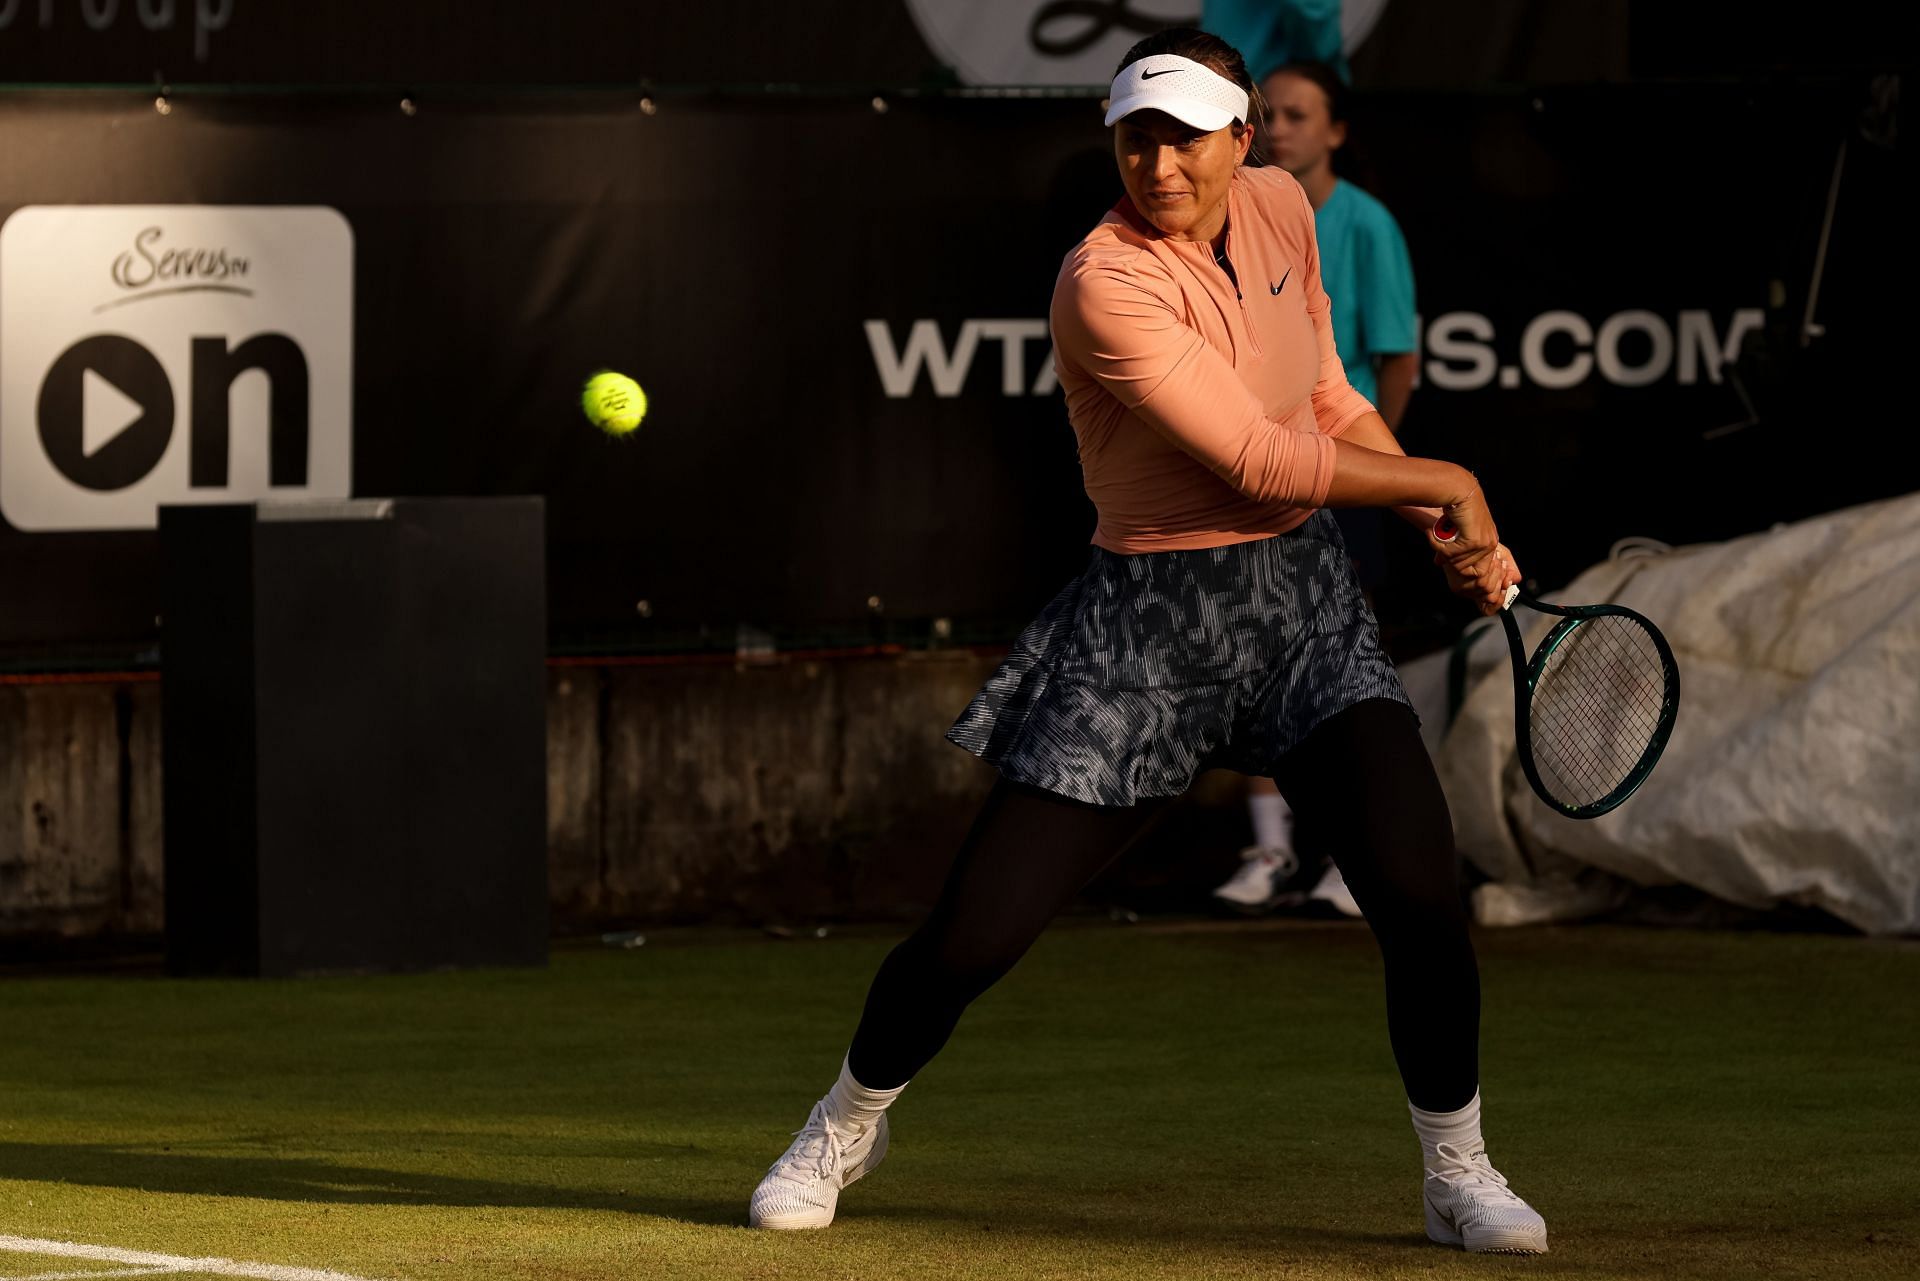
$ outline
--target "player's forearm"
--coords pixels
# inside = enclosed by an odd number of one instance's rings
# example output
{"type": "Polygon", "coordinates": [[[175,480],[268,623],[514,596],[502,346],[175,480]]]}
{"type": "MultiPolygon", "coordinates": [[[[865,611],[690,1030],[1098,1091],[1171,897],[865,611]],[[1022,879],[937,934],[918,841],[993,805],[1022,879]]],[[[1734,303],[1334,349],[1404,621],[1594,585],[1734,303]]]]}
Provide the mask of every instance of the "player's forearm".
{"type": "Polygon", "coordinates": [[[1461,501],[1477,489],[1472,473],[1454,463],[1406,456],[1394,445],[1391,450],[1371,447],[1356,440],[1356,430],[1364,440],[1372,434],[1363,426],[1369,419],[1379,423],[1378,415],[1367,415],[1335,441],[1334,473],[1324,505],[1335,507],[1443,508],[1461,501]]]}
{"type": "MultiPolygon", "coordinates": [[[[1404,450],[1380,413],[1365,414],[1344,430],[1339,439],[1383,453],[1404,456],[1404,450]]],[[[1429,530],[1442,513],[1440,505],[1396,505],[1394,509],[1400,517],[1422,531],[1429,530]]]]}
{"type": "Polygon", "coordinates": [[[1382,356],[1376,366],[1377,402],[1379,412],[1389,430],[1396,432],[1401,424],[1410,395],[1417,363],[1417,354],[1409,352],[1382,356]]]}
{"type": "Polygon", "coordinates": [[[1374,451],[1404,456],[1405,452],[1379,412],[1371,412],[1362,415],[1340,432],[1339,439],[1361,445],[1374,451]]]}

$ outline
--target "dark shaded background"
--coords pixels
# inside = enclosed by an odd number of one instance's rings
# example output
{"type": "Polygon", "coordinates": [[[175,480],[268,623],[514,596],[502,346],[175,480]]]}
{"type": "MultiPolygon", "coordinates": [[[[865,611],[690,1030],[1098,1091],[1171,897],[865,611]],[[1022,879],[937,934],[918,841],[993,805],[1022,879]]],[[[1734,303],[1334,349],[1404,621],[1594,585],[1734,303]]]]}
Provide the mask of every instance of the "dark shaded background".
{"type": "MultiPolygon", "coordinates": [[[[195,37],[190,4],[170,31],[143,31],[131,5],[102,33],[63,7],[45,30],[28,4],[0,34],[0,79],[124,86],[0,96],[1,217],[26,204],[317,203],[341,209],[356,234],[355,493],[416,495],[538,493],[547,497],[552,643],[575,652],[733,648],[743,624],[785,646],[934,641],[1003,641],[1082,561],[1091,523],[1059,397],[1002,396],[1000,347],[983,343],[961,396],[883,396],[862,324],[937,319],[949,345],[966,318],[1043,318],[1059,256],[1118,194],[1090,97],[991,98],[961,93],[892,0],[841,6],[833,21],[759,6],[589,3],[505,12],[431,0],[388,5],[272,6],[238,2],[228,26],[195,37]],[[606,364],[641,378],[654,409],[638,439],[616,445],[586,428],[574,404],[580,379],[606,364]]],[[[1352,63],[1363,97],[1355,158],[1407,231],[1425,317],[1467,309],[1492,319],[1503,365],[1537,313],[1709,310],[1722,334],[1735,308],[1765,308],[1770,324],[1727,383],[1417,391],[1402,436],[1408,448],[1476,466],[1528,571],[1550,586],[1625,536],[1712,539],[1915,487],[1895,386],[1910,265],[1910,168],[1868,88],[1894,61],[1890,6],[1830,5],[1817,23],[1771,25],[1752,6],[1476,2],[1452,7],[1394,4],[1352,63]],[[1797,333],[1837,152],[1848,149],[1818,315],[1827,333],[1803,349],[1797,333]]],[[[0,649],[18,665],[140,662],[155,639],[158,551],[150,532],[26,534],[0,526],[0,649]]],[[[1377,604],[1402,654],[1439,642],[1459,620],[1409,531],[1395,530],[1401,554],[1377,604]]],[[[1045,344],[1026,344],[1023,383],[1040,373],[1045,344]]]]}

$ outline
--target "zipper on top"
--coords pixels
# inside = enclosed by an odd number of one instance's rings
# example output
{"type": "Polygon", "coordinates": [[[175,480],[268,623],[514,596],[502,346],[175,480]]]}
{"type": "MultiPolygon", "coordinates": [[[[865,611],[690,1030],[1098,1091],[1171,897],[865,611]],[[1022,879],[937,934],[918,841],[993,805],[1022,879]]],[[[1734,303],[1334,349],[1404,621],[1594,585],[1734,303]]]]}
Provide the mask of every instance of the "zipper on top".
{"type": "Polygon", "coordinates": [[[1246,303],[1244,294],[1227,250],[1231,237],[1230,226],[1220,248],[1211,251],[1217,267],[1224,273],[1232,284],[1239,304],[1244,328],[1249,338],[1255,356],[1264,357],[1251,312],[1246,303]]]}

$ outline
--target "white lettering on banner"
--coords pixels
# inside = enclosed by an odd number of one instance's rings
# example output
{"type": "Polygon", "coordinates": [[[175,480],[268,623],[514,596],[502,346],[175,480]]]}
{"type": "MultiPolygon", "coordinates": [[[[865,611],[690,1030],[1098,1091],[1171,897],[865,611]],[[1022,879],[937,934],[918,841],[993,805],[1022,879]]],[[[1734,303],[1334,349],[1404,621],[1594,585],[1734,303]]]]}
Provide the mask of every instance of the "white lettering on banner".
{"type": "Polygon", "coordinates": [[[1050,346],[1039,375],[1034,383],[1031,394],[1035,396],[1049,396],[1059,389],[1054,350],[1050,346]]]}
{"type": "Polygon", "coordinates": [[[1524,330],[1521,342],[1521,368],[1528,379],[1541,386],[1557,390],[1570,388],[1584,381],[1593,369],[1593,358],[1588,349],[1593,341],[1593,330],[1585,318],[1571,311],[1551,311],[1536,317],[1524,330]],[[1566,365],[1558,366],[1549,363],[1546,353],[1547,339],[1559,334],[1569,335],[1573,341],[1575,355],[1566,365]]]}
{"type": "Polygon", "coordinates": [[[1703,308],[1678,311],[1676,325],[1649,309],[1629,309],[1603,320],[1597,333],[1587,318],[1568,310],[1553,310],[1535,317],[1522,332],[1519,366],[1500,367],[1493,345],[1495,326],[1489,318],[1476,312],[1450,312],[1436,318],[1426,326],[1424,379],[1449,391],[1473,391],[1495,384],[1511,391],[1527,382],[1557,391],[1577,386],[1597,372],[1604,381],[1624,387],[1651,386],[1672,374],[1679,385],[1720,384],[1724,365],[1736,359],[1744,337],[1762,327],[1765,315],[1758,307],[1733,310],[1724,340],[1718,337],[1712,314],[1703,308]],[[1646,355],[1631,364],[1621,348],[1635,346],[1646,343],[1646,355]],[[1563,356],[1554,354],[1565,343],[1571,347],[1563,356]],[[1627,334],[1644,334],[1644,340],[1628,340],[1627,334]]]}
{"type": "Polygon", "coordinates": [[[1598,334],[1596,353],[1602,376],[1616,385],[1633,387],[1649,385],[1663,377],[1672,365],[1674,350],[1672,331],[1661,317],[1650,311],[1632,310],[1614,314],[1604,322],[1598,334]],[[1645,333],[1651,345],[1651,352],[1646,361],[1637,366],[1627,365],[1619,353],[1622,335],[1634,331],[1645,333]]]}
{"type": "Polygon", "coordinates": [[[896,347],[889,324],[884,320],[870,319],[864,326],[883,389],[888,398],[906,398],[913,395],[923,367],[936,397],[953,398],[961,395],[982,339],[1002,345],[1000,392],[1004,396],[1049,395],[1057,388],[1050,347],[1038,377],[1028,393],[1025,377],[1027,339],[1047,339],[1047,321],[1040,319],[967,319],[961,324],[952,350],[945,347],[937,320],[919,319],[910,325],[904,351],[896,347]]]}
{"type": "Polygon", "coordinates": [[[1495,376],[1497,359],[1489,344],[1494,336],[1494,324],[1485,316],[1469,312],[1451,312],[1438,317],[1426,328],[1427,351],[1436,358],[1426,364],[1426,379],[1438,387],[1449,390],[1466,390],[1486,386],[1495,376]],[[1466,362],[1465,368],[1442,362],[1466,362]]]}
{"type": "Polygon", "coordinates": [[[197,61],[206,61],[210,52],[210,32],[225,30],[232,17],[236,0],[196,0],[195,45],[195,56],[197,61]]]}
{"type": "MultiPolygon", "coordinates": [[[[205,62],[210,57],[211,34],[225,30],[232,20],[237,0],[193,0],[195,61],[205,62]]],[[[131,7],[137,12],[140,26],[149,31],[171,31],[176,24],[178,0],[135,0],[131,7]]],[[[78,0],[77,7],[83,26],[91,32],[105,32],[114,26],[123,9],[122,0],[78,0]]],[[[0,32],[12,28],[26,6],[26,0],[0,0],[0,32]]],[[[56,0],[39,0],[29,11],[37,15],[36,27],[48,31],[55,26],[56,0]]]]}
{"type": "MultiPolygon", "coordinates": [[[[1522,329],[1518,364],[1502,365],[1495,347],[1496,325],[1487,315],[1470,311],[1447,312],[1427,322],[1416,316],[1416,335],[1424,355],[1416,380],[1447,391],[1474,391],[1493,385],[1509,391],[1528,385],[1565,391],[1597,375],[1609,384],[1633,388],[1650,386],[1670,377],[1681,386],[1721,383],[1723,366],[1735,360],[1745,336],[1762,328],[1765,314],[1758,308],[1733,310],[1723,339],[1708,309],[1680,310],[1674,323],[1650,309],[1627,309],[1606,317],[1597,328],[1586,317],[1569,310],[1551,310],[1535,317],[1522,329]]],[[[968,319],[961,322],[950,349],[935,319],[917,319],[908,326],[904,347],[897,346],[888,321],[874,318],[863,322],[884,394],[895,399],[914,396],[924,369],[935,397],[952,398],[962,395],[981,342],[1001,343],[1000,396],[1051,396],[1059,387],[1051,349],[1030,386],[1026,382],[1029,341],[1048,337],[1043,319],[968,319]]]]}
{"type": "Polygon", "coordinates": [[[884,320],[873,319],[865,322],[866,333],[886,395],[892,399],[912,396],[922,365],[927,366],[936,397],[957,397],[966,378],[979,337],[979,322],[971,320],[962,323],[955,349],[950,354],[943,346],[937,322],[931,319],[917,320],[912,324],[904,353],[896,353],[889,327],[884,320]]]}
{"type": "Polygon", "coordinates": [[[1716,385],[1722,381],[1722,366],[1736,359],[1742,342],[1747,333],[1760,330],[1764,322],[1763,312],[1758,308],[1735,311],[1724,344],[1716,343],[1711,315],[1702,309],[1679,312],[1678,337],[1679,358],[1678,381],[1685,386],[1698,381],[1699,362],[1704,356],[1707,381],[1716,385]]]}
{"type": "Polygon", "coordinates": [[[346,498],[351,494],[353,236],[343,217],[328,207],[173,206],[27,206],[0,228],[0,517],[27,531],[154,528],[162,504],[252,501],[264,497],[346,498]]]}
{"type": "Polygon", "coordinates": [[[1031,338],[1046,339],[1048,326],[1043,320],[1029,319],[1025,320],[988,320],[976,322],[981,337],[990,340],[999,340],[1002,344],[1002,394],[1008,396],[1020,396],[1026,388],[1024,349],[1025,340],[1031,338]]]}

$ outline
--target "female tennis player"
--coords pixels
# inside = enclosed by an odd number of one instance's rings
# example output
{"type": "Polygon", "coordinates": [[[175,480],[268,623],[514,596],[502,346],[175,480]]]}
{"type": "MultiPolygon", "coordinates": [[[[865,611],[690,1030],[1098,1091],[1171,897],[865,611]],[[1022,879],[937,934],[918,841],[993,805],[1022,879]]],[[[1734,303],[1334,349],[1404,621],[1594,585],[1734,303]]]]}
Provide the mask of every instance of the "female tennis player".
{"type": "Polygon", "coordinates": [[[1049,922],[1199,770],[1218,766],[1273,776],[1296,811],[1341,825],[1340,862],[1385,957],[1389,1034],[1424,1157],[1426,1230],[1433,1239],[1477,1251],[1544,1252],[1545,1225],[1490,1164],[1479,1133],[1477,969],[1458,889],[1450,816],[1405,694],[1387,659],[1327,506],[1393,506],[1424,528],[1452,589],[1492,614],[1518,573],[1472,475],[1452,463],[1404,456],[1378,413],[1348,385],[1336,354],[1315,248],[1313,211],[1298,182],[1280,168],[1246,169],[1252,87],[1240,55],[1216,37],[1181,28],[1144,39],[1121,63],[1106,117],[1126,195],[1065,259],[1050,308],[1058,371],[1098,524],[1089,566],[1030,625],[948,734],[1000,772],[927,920],[881,964],[837,1081],[750,1198],[750,1222],[762,1228],[818,1228],[832,1222],[840,1190],[878,1166],[890,1142],[886,1108],[944,1045],[968,1004],[1009,971],[1049,922]],[[1459,532],[1444,543],[1429,532],[1443,512],[1459,532]]]}

